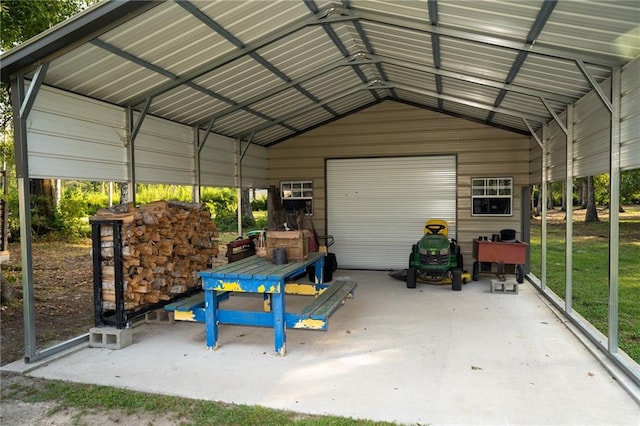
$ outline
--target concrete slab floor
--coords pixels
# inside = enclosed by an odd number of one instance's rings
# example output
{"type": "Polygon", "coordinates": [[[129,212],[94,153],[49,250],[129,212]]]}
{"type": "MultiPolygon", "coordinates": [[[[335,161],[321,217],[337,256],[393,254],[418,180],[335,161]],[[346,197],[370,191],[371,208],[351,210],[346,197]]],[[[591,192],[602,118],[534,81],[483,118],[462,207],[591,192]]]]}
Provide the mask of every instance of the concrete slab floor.
{"type": "MultiPolygon", "coordinates": [[[[287,357],[274,355],[273,329],[220,325],[220,348],[216,351],[206,350],[204,324],[181,322],[170,325],[147,324],[134,327],[134,344],[119,351],[88,347],[44,364],[27,374],[38,377],[127,388],[134,390],[209,400],[262,406],[316,414],[327,414],[388,421],[406,424],[569,424],[582,425],[601,424],[640,425],[640,405],[621,387],[528,283],[520,284],[520,293],[490,293],[490,277],[466,284],[461,292],[453,292],[450,285],[439,286],[419,283],[417,289],[407,289],[405,283],[389,277],[386,272],[338,270],[333,279],[348,277],[358,282],[355,298],[347,301],[330,319],[328,331],[287,330],[287,357]]],[[[241,295],[224,302],[260,310],[263,301],[254,295],[241,295]]],[[[306,296],[287,296],[287,311],[296,311],[309,302],[306,296]]]]}

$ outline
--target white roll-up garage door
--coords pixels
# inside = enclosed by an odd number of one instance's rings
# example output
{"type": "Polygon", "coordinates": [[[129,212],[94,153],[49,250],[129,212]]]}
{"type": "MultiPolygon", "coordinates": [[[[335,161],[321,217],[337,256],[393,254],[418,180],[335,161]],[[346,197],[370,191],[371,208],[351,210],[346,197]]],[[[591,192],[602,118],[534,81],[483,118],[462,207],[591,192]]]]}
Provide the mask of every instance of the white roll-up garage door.
{"type": "Polygon", "coordinates": [[[340,268],[386,270],[407,268],[411,247],[423,235],[424,223],[430,219],[443,219],[449,224],[449,238],[456,238],[456,156],[434,156],[346,159],[327,159],[327,233],[334,236],[335,242],[330,251],[335,253],[340,268]]]}

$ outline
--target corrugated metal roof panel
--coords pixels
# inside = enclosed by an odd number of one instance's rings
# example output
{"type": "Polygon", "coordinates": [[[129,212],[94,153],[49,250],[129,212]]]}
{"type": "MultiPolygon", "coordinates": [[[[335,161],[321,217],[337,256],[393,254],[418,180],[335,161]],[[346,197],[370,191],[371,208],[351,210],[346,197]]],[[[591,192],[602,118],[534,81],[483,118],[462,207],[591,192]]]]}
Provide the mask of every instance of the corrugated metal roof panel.
{"type": "Polygon", "coordinates": [[[397,93],[400,99],[419,105],[423,105],[428,107],[432,109],[437,109],[438,105],[438,99],[434,97],[429,96],[404,90],[400,89],[396,89],[396,93],[397,93]]]}
{"type": "Polygon", "coordinates": [[[508,74],[512,64],[517,55],[516,51],[503,49],[495,47],[472,42],[440,37],[442,67],[449,70],[455,70],[464,72],[473,75],[483,76],[500,80],[505,80],[508,74]]]}
{"type": "Polygon", "coordinates": [[[315,26],[296,33],[283,39],[276,45],[272,45],[258,51],[261,56],[268,61],[284,74],[291,79],[295,79],[327,63],[343,58],[343,56],[337,49],[322,27],[315,26]]]}
{"type": "Polygon", "coordinates": [[[244,57],[219,68],[200,77],[195,79],[194,82],[212,91],[238,102],[242,101],[279,85],[284,82],[250,57],[244,57]]]}
{"type": "Polygon", "coordinates": [[[92,45],[84,45],[73,51],[73,55],[67,55],[53,61],[48,72],[47,84],[116,104],[120,104],[133,96],[139,96],[151,88],[156,87],[170,80],[169,79],[92,45]]]}
{"type": "Polygon", "coordinates": [[[313,104],[313,102],[307,97],[294,88],[291,88],[274,95],[262,101],[256,103],[251,106],[252,108],[261,112],[272,118],[282,117],[286,116],[290,113],[313,104]]]}
{"type": "Polygon", "coordinates": [[[286,121],[286,124],[298,129],[303,130],[314,126],[318,123],[322,123],[335,117],[325,110],[321,108],[316,108],[306,113],[286,121]]]}
{"type": "Polygon", "coordinates": [[[375,53],[382,55],[404,59],[418,61],[425,64],[433,65],[433,56],[431,48],[431,38],[428,34],[422,33],[416,33],[407,29],[396,28],[370,22],[363,22],[362,26],[372,46],[375,53]]]}
{"type": "Polygon", "coordinates": [[[244,130],[262,125],[266,123],[266,120],[241,110],[239,110],[216,120],[214,124],[213,131],[229,137],[234,138],[244,133],[244,130]]]}
{"type": "Polygon", "coordinates": [[[443,77],[442,80],[443,92],[447,94],[469,100],[486,104],[489,106],[493,105],[495,99],[499,93],[499,89],[473,84],[450,78],[443,77]]]}
{"type": "MultiPolygon", "coordinates": [[[[505,96],[500,106],[516,111],[519,111],[526,114],[534,114],[543,117],[545,117],[549,115],[548,111],[540,99],[535,97],[512,92],[508,92],[505,96]]],[[[547,101],[554,110],[555,111],[562,111],[566,105],[551,100],[547,101]]]]}
{"type": "Polygon", "coordinates": [[[221,101],[189,87],[180,86],[180,87],[168,92],[153,99],[150,110],[151,114],[167,117],[175,121],[193,124],[206,118],[211,115],[213,111],[217,111],[229,106],[229,104],[221,101]]]}
{"type": "Polygon", "coordinates": [[[90,44],[83,44],[62,57],[56,59],[51,62],[47,74],[47,82],[49,85],[62,86],[71,90],[78,90],[79,84],[87,84],[88,79],[94,78],[110,69],[111,65],[107,63],[110,58],[103,50],[90,44]],[[78,63],[84,63],[88,66],[82,68],[78,67],[78,63]],[[86,69],[91,66],[102,66],[102,69],[92,68],[86,69]],[[94,74],[95,70],[99,72],[94,74]]]}
{"type": "Polygon", "coordinates": [[[514,2],[509,2],[490,0],[484,0],[480,3],[462,0],[454,1],[438,1],[438,14],[441,26],[458,28],[490,35],[496,35],[518,40],[524,40],[542,4],[542,0],[534,0],[514,2]]]}
{"type": "Polygon", "coordinates": [[[392,64],[385,63],[383,67],[389,80],[393,82],[401,83],[428,90],[436,91],[435,76],[436,75],[407,69],[407,68],[392,64]]]}
{"type": "Polygon", "coordinates": [[[264,2],[219,0],[215,1],[205,0],[193,2],[195,6],[214,20],[246,45],[252,43],[261,38],[266,34],[287,26],[299,20],[312,17],[311,11],[301,2],[293,2],[285,0],[264,2]]]}
{"type": "Polygon", "coordinates": [[[559,1],[537,42],[541,44],[553,46],[571,51],[580,50],[607,56],[612,55],[631,59],[640,54],[640,11],[638,1],[577,1],[571,2],[559,1]]]}
{"type": "Polygon", "coordinates": [[[518,74],[514,80],[514,83],[532,88],[551,91],[555,93],[578,98],[590,90],[587,82],[575,64],[569,61],[561,60],[540,56],[530,55],[518,74]]]}
{"type": "Polygon", "coordinates": [[[156,7],[151,15],[143,15],[122,26],[115,29],[100,37],[100,39],[133,55],[155,65],[176,75],[181,75],[211,60],[233,50],[234,46],[177,4],[172,2],[167,2],[156,7]]]}
{"type": "Polygon", "coordinates": [[[302,87],[320,99],[326,99],[336,94],[354,87],[360,84],[364,84],[358,77],[355,72],[345,72],[344,67],[339,68],[331,71],[308,82],[301,84],[302,87]]]}
{"type": "Polygon", "coordinates": [[[382,13],[390,16],[401,17],[409,16],[413,18],[418,18],[427,22],[429,20],[427,2],[423,0],[421,1],[404,1],[400,2],[392,0],[351,0],[351,8],[357,11],[360,8],[382,13]]]}
{"type": "Polygon", "coordinates": [[[366,52],[365,42],[361,39],[353,23],[350,22],[346,24],[338,24],[332,25],[333,30],[340,40],[343,45],[347,50],[349,54],[354,54],[360,52],[366,52]]]}
{"type": "Polygon", "coordinates": [[[295,132],[286,128],[279,126],[275,126],[267,129],[262,130],[255,133],[254,137],[253,142],[260,145],[265,146],[277,140],[289,137],[295,134],[295,132]]]}
{"type": "Polygon", "coordinates": [[[362,106],[367,105],[376,100],[375,99],[369,90],[364,90],[364,89],[355,92],[349,96],[341,98],[329,103],[329,106],[335,111],[342,115],[347,113],[355,109],[361,108],[362,106]]]}
{"type": "MultiPolygon", "coordinates": [[[[497,124],[504,127],[514,129],[519,129],[523,131],[528,130],[521,118],[510,115],[499,113],[494,113],[492,121],[497,124]]],[[[534,130],[541,126],[539,125],[541,124],[535,123],[530,123],[534,129],[534,130]]]]}
{"type": "Polygon", "coordinates": [[[488,113],[488,111],[483,109],[470,106],[461,103],[448,101],[442,101],[444,110],[460,116],[470,117],[471,118],[482,121],[485,121],[488,113]]]}

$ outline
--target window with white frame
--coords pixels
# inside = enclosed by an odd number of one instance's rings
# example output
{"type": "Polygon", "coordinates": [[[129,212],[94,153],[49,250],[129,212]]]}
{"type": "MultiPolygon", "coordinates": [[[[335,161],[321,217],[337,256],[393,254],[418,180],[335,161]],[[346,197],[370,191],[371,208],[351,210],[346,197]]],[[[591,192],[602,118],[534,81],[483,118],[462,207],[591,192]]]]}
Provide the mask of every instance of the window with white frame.
{"type": "Polygon", "coordinates": [[[313,182],[310,180],[306,181],[282,181],[280,184],[282,204],[285,209],[290,212],[294,212],[304,210],[305,214],[310,216],[313,215],[313,182]]]}
{"type": "Polygon", "coordinates": [[[471,181],[472,207],[472,216],[512,216],[513,194],[513,179],[510,177],[473,177],[471,181]]]}

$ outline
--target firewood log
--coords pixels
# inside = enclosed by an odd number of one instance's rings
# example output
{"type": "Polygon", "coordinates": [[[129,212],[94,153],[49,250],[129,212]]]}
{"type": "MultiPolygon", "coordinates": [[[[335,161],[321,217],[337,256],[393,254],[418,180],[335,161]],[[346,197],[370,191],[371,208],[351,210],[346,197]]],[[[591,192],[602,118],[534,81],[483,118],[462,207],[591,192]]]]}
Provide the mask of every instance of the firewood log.
{"type": "MultiPolygon", "coordinates": [[[[168,300],[193,288],[201,285],[197,273],[211,266],[212,260],[219,254],[217,225],[212,221],[209,212],[204,209],[202,204],[192,203],[158,201],[137,207],[130,203],[99,211],[95,217],[101,219],[122,219],[122,265],[125,301],[125,309],[136,309],[150,303],[156,303],[161,300],[168,300]]],[[[103,309],[115,308],[115,254],[113,242],[113,226],[103,224],[100,228],[101,282],[108,298],[103,300],[103,309]]]]}

